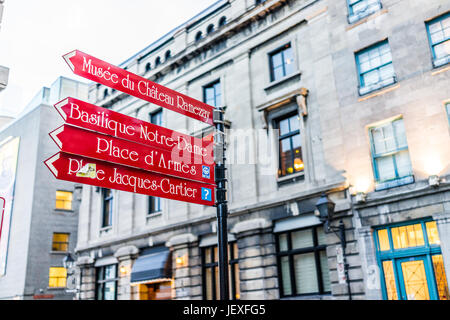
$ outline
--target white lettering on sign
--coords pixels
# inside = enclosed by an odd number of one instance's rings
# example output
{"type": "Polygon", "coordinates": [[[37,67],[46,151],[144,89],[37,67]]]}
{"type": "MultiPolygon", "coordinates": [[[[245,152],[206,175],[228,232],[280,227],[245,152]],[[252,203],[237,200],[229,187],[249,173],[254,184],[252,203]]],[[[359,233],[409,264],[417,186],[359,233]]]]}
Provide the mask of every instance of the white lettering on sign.
{"type": "Polygon", "coordinates": [[[83,71],[95,76],[102,78],[115,84],[119,83],[118,82],[118,75],[110,72],[110,67],[108,67],[106,71],[103,68],[92,65],[92,61],[90,58],[87,62],[85,57],[83,57],[83,71]]]}

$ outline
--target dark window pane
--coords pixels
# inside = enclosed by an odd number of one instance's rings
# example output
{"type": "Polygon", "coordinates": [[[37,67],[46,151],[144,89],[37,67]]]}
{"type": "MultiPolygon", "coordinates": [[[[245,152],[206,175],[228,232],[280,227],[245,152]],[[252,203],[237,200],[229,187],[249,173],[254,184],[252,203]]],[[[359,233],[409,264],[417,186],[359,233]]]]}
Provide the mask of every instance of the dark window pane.
{"type": "Polygon", "coordinates": [[[290,274],[289,261],[288,257],[283,257],[279,260],[281,260],[281,272],[283,291],[283,295],[287,296],[292,295],[292,290],[290,274]]]}

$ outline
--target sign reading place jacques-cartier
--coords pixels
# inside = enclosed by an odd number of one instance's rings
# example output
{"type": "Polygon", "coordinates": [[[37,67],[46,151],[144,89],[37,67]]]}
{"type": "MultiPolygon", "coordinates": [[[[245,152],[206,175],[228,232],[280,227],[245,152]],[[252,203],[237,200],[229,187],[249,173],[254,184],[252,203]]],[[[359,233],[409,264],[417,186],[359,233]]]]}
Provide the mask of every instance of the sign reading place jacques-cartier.
{"type": "Polygon", "coordinates": [[[213,107],[202,102],[151,81],[82,52],[77,49],[63,56],[69,66],[75,74],[117,90],[182,114],[197,120],[213,125],[213,107]]]}

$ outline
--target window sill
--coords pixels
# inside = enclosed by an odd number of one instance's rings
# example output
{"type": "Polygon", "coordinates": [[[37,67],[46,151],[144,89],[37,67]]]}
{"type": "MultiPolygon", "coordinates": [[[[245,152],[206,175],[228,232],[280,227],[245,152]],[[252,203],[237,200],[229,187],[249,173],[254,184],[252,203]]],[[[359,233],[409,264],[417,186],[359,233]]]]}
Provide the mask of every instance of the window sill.
{"type": "Polygon", "coordinates": [[[157,218],[162,216],[162,211],[157,212],[153,213],[147,215],[146,217],[147,221],[157,218]]]}
{"type": "Polygon", "coordinates": [[[50,251],[50,254],[55,255],[67,255],[68,251],[50,251]]]}
{"type": "Polygon", "coordinates": [[[382,89],[388,87],[397,83],[397,80],[395,76],[392,77],[384,80],[366,87],[359,87],[358,91],[360,96],[364,96],[366,95],[382,89]]]}
{"type": "Polygon", "coordinates": [[[441,67],[450,63],[450,55],[446,55],[448,56],[435,60],[433,60],[433,67],[436,69],[441,67]]]}
{"type": "Polygon", "coordinates": [[[277,182],[279,186],[286,184],[295,182],[299,181],[303,181],[305,177],[305,173],[303,172],[299,172],[287,176],[279,177],[277,178],[277,182]]]}
{"type": "Polygon", "coordinates": [[[269,83],[264,89],[266,91],[267,91],[279,85],[292,79],[296,77],[300,77],[301,73],[300,71],[297,71],[280,79],[269,83]]]}
{"type": "Polygon", "coordinates": [[[346,31],[348,31],[354,28],[371,20],[388,12],[387,8],[382,10],[376,11],[354,22],[346,28],[346,31]]]}
{"type": "Polygon", "coordinates": [[[110,227],[105,227],[100,229],[100,236],[104,236],[112,232],[112,226],[110,227]]]}
{"type": "Polygon", "coordinates": [[[349,24],[353,24],[358,22],[363,19],[381,10],[382,8],[381,2],[377,4],[370,6],[368,6],[365,10],[361,12],[356,14],[348,15],[347,18],[349,24]]]}
{"type": "Polygon", "coordinates": [[[383,182],[376,182],[375,185],[375,191],[381,191],[398,187],[414,183],[415,181],[414,177],[413,175],[405,177],[394,180],[391,180],[383,182]]]}
{"type": "Polygon", "coordinates": [[[73,213],[76,212],[72,209],[68,210],[69,209],[59,209],[55,208],[54,211],[58,213],[73,213]]]}
{"type": "Polygon", "coordinates": [[[64,290],[67,288],[65,287],[47,287],[47,290],[59,291],[64,290]]]}
{"type": "Polygon", "coordinates": [[[432,74],[431,75],[433,76],[444,72],[450,70],[450,61],[446,64],[444,64],[438,67],[434,67],[433,70],[432,74]]]}

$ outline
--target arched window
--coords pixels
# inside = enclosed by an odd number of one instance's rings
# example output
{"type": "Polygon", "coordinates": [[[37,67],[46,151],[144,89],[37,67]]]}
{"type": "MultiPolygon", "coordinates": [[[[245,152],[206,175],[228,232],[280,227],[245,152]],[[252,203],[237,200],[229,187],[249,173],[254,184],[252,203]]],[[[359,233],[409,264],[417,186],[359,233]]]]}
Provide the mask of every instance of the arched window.
{"type": "Polygon", "coordinates": [[[195,39],[195,41],[198,41],[202,39],[203,35],[201,31],[200,31],[196,34],[195,39]]]}
{"type": "Polygon", "coordinates": [[[105,89],[103,95],[104,100],[108,95],[108,89],[105,89]]]}
{"type": "Polygon", "coordinates": [[[225,25],[227,21],[226,22],[226,17],[224,16],[220,18],[219,23],[219,27],[221,27],[225,25]]]}
{"type": "Polygon", "coordinates": [[[207,27],[207,34],[209,34],[213,32],[214,30],[214,26],[215,25],[211,24],[207,27]]]}
{"type": "Polygon", "coordinates": [[[155,67],[159,66],[161,63],[161,58],[158,56],[155,61],[155,67]]]}
{"type": "Polygon", "coordinates": [[[165,57],[166,62],[169,58],[170,60],[171,55],[171,51],[169,49],[167,52],[166,50],[165,57]]]}
{"type": "Polygon", "coordinates": [[[149,61],[145,66],[145,72],[147,72],[151,70],[151,64],[149,61]]]}

